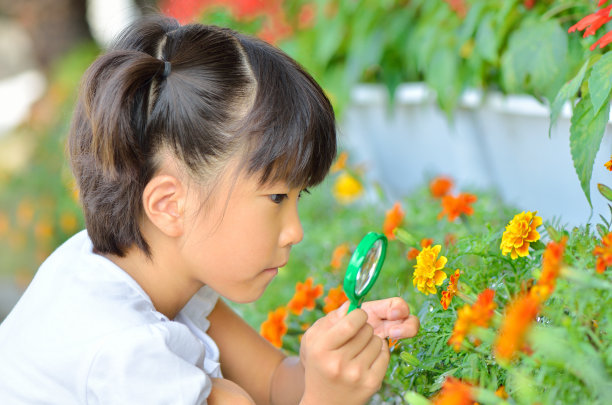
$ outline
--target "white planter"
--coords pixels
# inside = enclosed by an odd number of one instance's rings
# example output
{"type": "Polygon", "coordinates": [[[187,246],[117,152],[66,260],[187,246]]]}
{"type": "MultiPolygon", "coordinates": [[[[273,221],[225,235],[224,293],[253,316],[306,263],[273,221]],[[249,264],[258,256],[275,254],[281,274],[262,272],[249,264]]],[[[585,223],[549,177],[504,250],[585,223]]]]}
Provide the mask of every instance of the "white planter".
{"type": "Polygon", "coordinates": [[[591,210],[582,190],[572,162],[569,145],[569,108],[562,114],[549,139],[548,134],[549,110],[530,96],[505,96],[495,94],[484,97],[476,91],[464,94],[450,124],[436,105],[431,91],[422,83],[401,85],[397,90],[393,109],[389,108],[387,91],[381,85],[363,85],[356,87],[341,126],[341,143],[352,152],[357,161],[366,164],[371,179],[378,182],[393,200],[406,195],[427,178],[442,174],[452,176],[460,190],[486,188],[496,189],[504,200],[522,210],[536,211],[546,219],[560,218],[562,224],[576,225],[599,222],[598,213],[609,219],[608,203],[599,194],[596,188],[598,182],[612,186],[612,176],[603,166],[612,153],[612,142],[606,133],[595,163],[591,184],[591,196],[595,214],[589,219],[591,210]]]}

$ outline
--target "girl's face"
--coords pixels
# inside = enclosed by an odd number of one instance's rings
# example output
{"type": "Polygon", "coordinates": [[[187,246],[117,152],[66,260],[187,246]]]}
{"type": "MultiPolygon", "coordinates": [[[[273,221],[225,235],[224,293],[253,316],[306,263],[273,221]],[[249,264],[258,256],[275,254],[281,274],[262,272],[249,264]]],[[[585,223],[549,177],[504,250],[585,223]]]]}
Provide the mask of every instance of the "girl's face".
{"type": "Polygon", "coordinates": [[[290,188],[282,182],[260,186],[257,174],[252,176],[240,175],[236,180],[230,175],[225,175],[213,192],[208,203],[202,208],[194,193],[190,193],[187,209],[195,213],[193,220],[188,223],[181,255],[186,261],[188,276],[209,286],[223,296],[235,302],[251,302],[259,298],[267,286],[278,272],[279,268],[285,266],[289,258],[291,247],[302,240],[303,232],[298,213],[298,202],[301,190],[296,188],[290,188]]]}

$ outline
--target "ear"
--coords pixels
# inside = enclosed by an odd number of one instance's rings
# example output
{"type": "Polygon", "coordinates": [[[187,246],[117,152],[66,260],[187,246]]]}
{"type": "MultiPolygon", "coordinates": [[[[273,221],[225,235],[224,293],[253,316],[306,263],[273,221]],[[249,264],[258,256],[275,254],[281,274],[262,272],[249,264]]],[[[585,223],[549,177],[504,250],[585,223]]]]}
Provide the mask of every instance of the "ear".
{"type": "Polygon", "coordinates": [[[152,224],[163,233],[171,237],[177,237],[182,235],[184,231],[184,223],[183,219],[186,194],[186,189],[182,182],[177,178],[171,175],[160,175],[154,176],[145,187],[142,200],[145,214],[152,224]]]}

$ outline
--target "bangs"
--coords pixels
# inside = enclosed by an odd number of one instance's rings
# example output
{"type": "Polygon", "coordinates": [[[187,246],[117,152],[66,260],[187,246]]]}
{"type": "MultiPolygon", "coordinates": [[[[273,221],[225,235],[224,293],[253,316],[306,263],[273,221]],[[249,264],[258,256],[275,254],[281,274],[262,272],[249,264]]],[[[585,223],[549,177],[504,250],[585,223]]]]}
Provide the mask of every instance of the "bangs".
{"type": "Polygon", "coordinates": [[[264,42],[254,38],[239,36],[257,83],[257,90],[252,109],[245,118],[241,132],[246,138],[246,169],[249,174],[260,173],[260,184],[285,181],[291,187],[311,187],[320,183],[326,176],[336,155],[336,124],[332,106],[322,89],[304,69],[281,51],[264,42]]]}

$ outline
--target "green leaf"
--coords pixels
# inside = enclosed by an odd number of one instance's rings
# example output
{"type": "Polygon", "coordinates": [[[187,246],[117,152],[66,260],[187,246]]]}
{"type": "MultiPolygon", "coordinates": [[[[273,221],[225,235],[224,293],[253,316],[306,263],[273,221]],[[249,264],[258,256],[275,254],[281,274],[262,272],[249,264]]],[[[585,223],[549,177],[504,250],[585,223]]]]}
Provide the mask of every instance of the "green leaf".
{"type": "Polygon", "coordinates": [[[602,238],[606,236],[608,233],[608,232],[605,227],[601,224],[597,224],[596,227],[598,232],[602,238]]]}
{"type": "Polygon", "coordinates": [[[561,62],[566,60],[568,51],[566,31],[560,27],[557,21],[551,20],[544,22],[533,20],[527,20],[510,36],[506,52],[502,56],[502,83],[508,92],[533,92],[536,96],[541,95],[547,98],[551,103],[566,79],[567,71],[566,63],[561,62]]]}
{"type": "Polygon", "coordinates": [[[598,183],[597,187],[601,195],[610,201],[612,201],[612,189],[603,184],[599,183],[598,183]]]}
{"type": "Polygon", "coordinates": [[[577,103],[572,114],[570,132],[570,143],[571,153],[575,169],[586,197],[591,207],[592,205],[590,194],[590,183],[594,163],[596,155],[600,147],[605,128],[609,120],[610,106],[609,104],[598,112],[594,113],[592,104],[588,95],[577,103]]]}
{"type": "Polygon", "coordinates": [[[458,78],[458,62],[456,53],[452,50],[447,48],[440,48],[435,51],[430,62],[426,78],[426,82],[436,91],[438,104],[442,110],[446,112],[449,116],[456,107],[460,93],[460,88],[461,84],[458,78]]]}
{"type": "Polygon", "coordinates": [[[476,44],[475,48],[482,58],[488,62],[495,63],[498,57],[496,37],[493,25],[493,16],[490,14],[486,14],[483,18],[476,33],[475,44],[476,44]]]}
{"type": "Polygon", "coordinates": [[[610,93],[612,89],[612,52],[606,52],[592,67],[588,83],[591,100],[595,112],[599,112],[603,105],[610,102],[610,93]]]}
{"type": "Polygon", "coordinates": [[[549,138],[551,135],[551,131],[558,117],[565,102],[571,98],[573,98],[579,89],[581,85],[588,67],[590,60],[587,60],[573,79],[566,83],[565,83],[556,96],[551,108],[551,113],[549,131],[549,138]]]}
{"type": "Polygon", "coordinates": [[[430,401],[428,399],[414,391],[409,391],[404,394],[404,399],[408,404],[413,405],[430,405],[430,401]]]}

